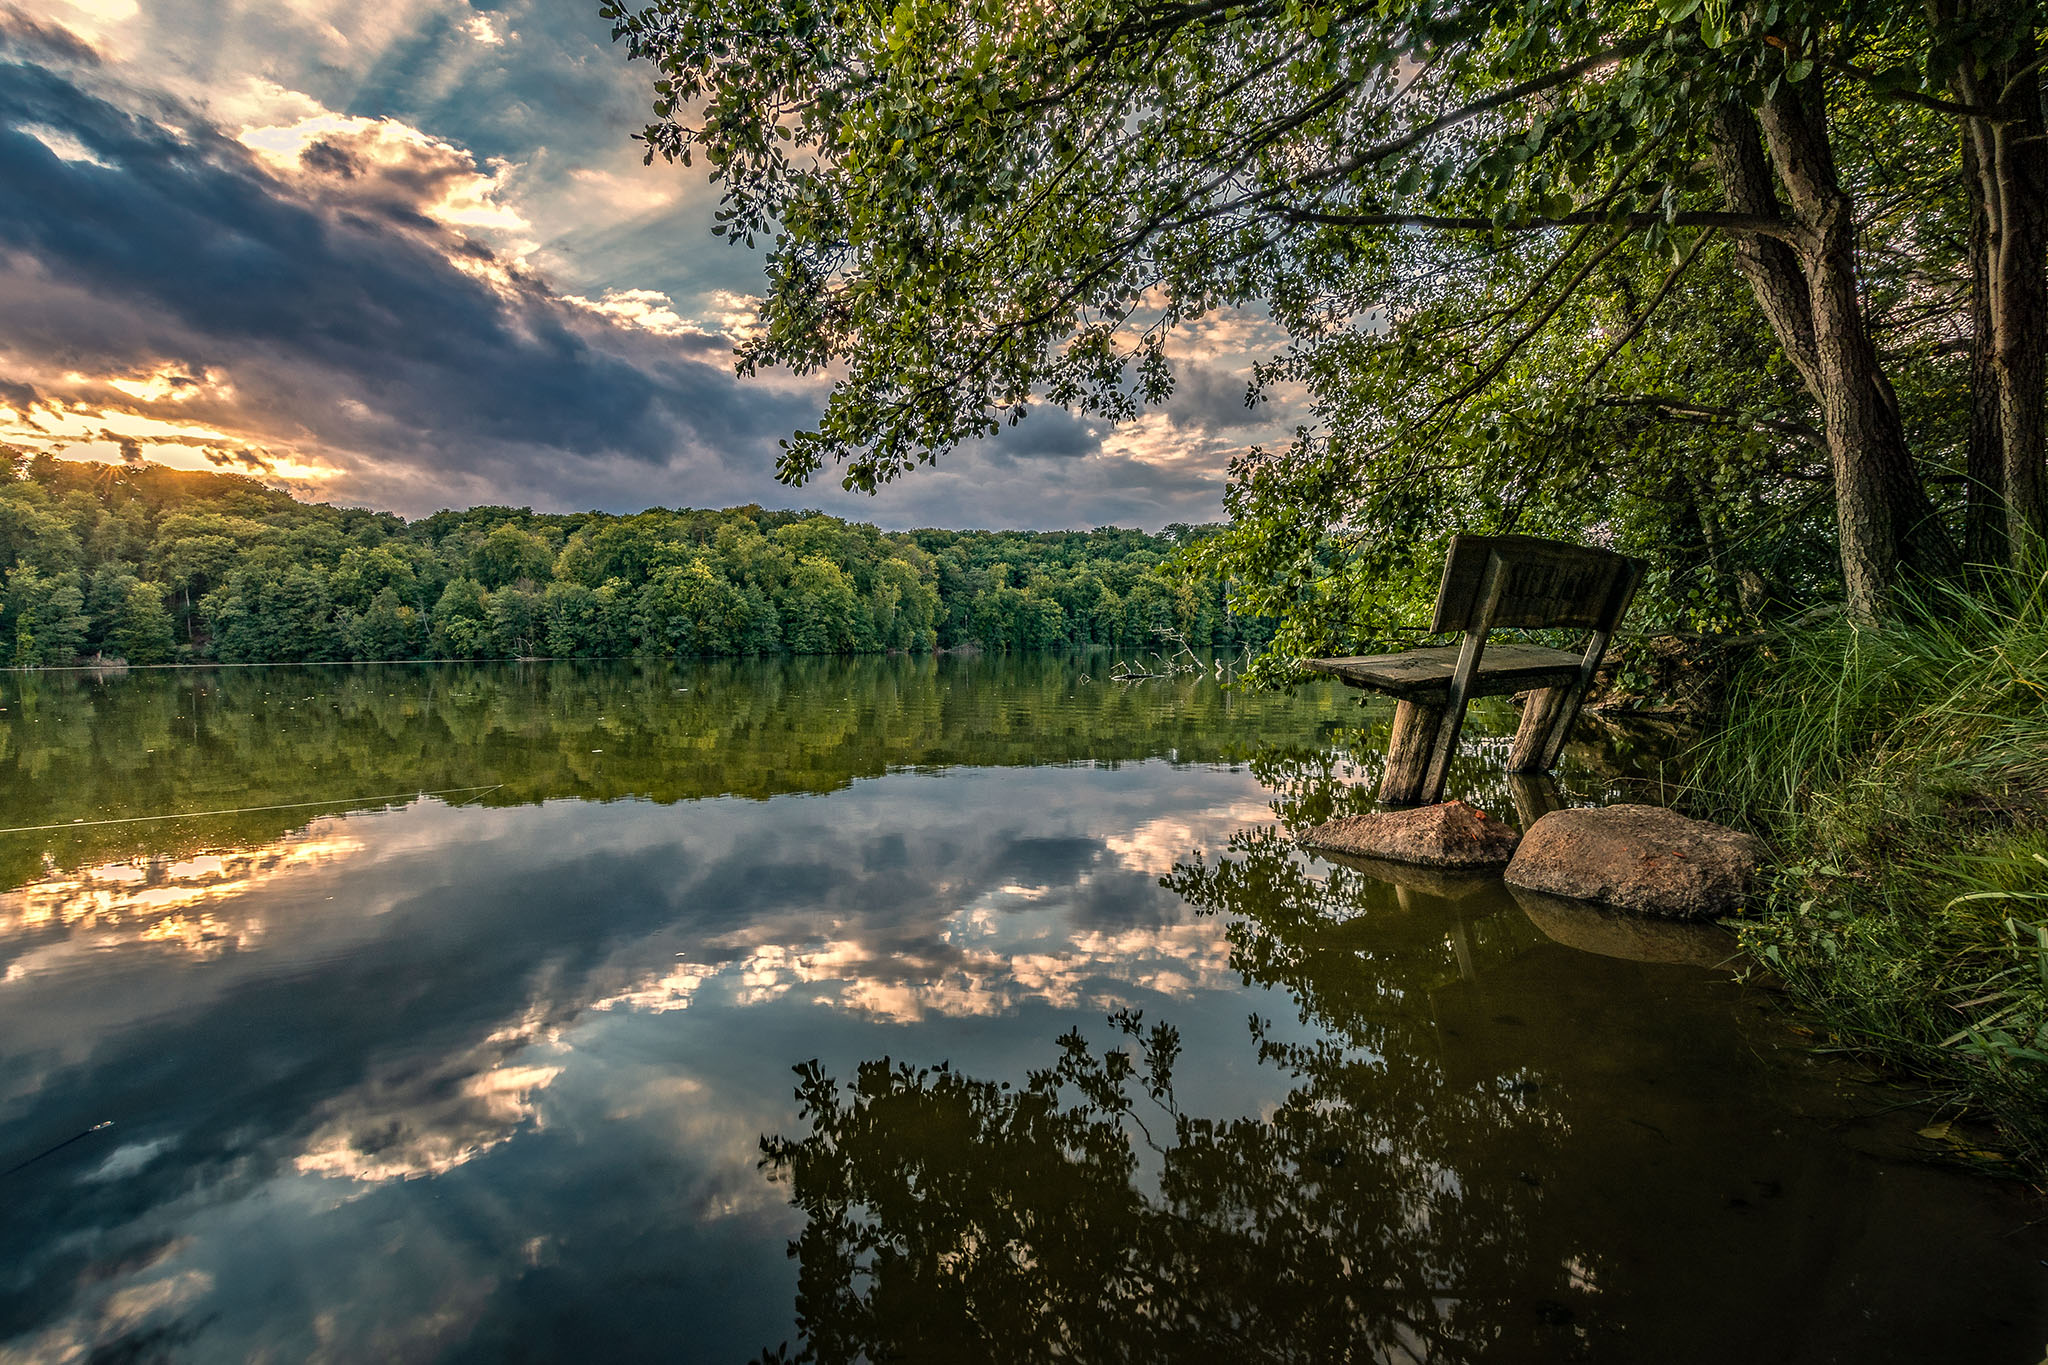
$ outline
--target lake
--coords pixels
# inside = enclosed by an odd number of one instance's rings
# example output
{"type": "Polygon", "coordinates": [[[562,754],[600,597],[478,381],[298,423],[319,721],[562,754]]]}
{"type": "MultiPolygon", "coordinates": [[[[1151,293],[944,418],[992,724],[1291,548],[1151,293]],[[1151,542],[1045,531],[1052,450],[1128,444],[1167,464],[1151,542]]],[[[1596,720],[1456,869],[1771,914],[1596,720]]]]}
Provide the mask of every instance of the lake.
{"type": "MultiPolygon", "coordinates": [[[[116,1361],[979,1360],[2041,1361],[2048,1352],[2048,1237],[2012,1188],[1929,1164],[1912,1093],[1824,1056],[1712,944],[1646,942],[1518,903],[1499,883],[1380,878],[1296,851],[1291,835],[1334,812],[1366,809],[1377,771],[1350,746],[1387,714],[1328,684],[1276,696],[1227,691],[1208,675],[1118,684],[1102,656],[208,670],[0,678],[0,1362],[116,1361]]],[[[1658,753],[1582,743],[1569,751],[1556,800],[1597,801],[1654,791],[1658,753]]],[[[1513,712],[1479,707],[1452,791],[1512,813],[1499,761],[1513,712]]]]}

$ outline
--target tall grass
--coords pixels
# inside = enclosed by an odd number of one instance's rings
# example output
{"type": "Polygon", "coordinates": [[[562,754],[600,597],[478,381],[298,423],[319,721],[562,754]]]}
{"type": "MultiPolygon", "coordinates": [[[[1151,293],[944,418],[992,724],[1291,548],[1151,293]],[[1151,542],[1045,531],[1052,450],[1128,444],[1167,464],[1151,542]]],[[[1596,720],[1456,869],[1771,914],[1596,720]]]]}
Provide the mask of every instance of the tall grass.
{"type": "Polygon", "coordinates": [[[1753,950],[1780,973],[1840,1043],[1921,1075],[1953,1106],[1994,1120],[2016,1164],[2036,1177],[2048,1176],[2048,579],[2005,571],[1912,597],[1880,628],[1840,621],[1785,637],[1744,670],[1721,728],[1695,754],[1696,799],[1712,813],[1757,831],[1778,850],[1781,866],[1769,912],[1744,932],[1753,950]]]}

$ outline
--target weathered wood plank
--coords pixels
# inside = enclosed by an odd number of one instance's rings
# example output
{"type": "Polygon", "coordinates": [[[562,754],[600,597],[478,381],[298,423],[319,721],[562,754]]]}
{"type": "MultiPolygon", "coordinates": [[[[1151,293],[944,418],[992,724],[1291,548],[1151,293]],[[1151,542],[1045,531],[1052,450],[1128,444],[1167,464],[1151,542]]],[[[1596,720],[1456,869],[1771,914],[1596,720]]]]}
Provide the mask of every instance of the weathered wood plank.
{"type": "Polygon", "coordinates": [[[1490,628],[1595,628],[1617,616],[1613,599],[1622,580],[1633,578],[1634,566],[1624,557],[1608,551],[1519,535],[1489,536],[1454,536],[1439,591],[1433,630],[1438,633],[1474,628],[1483,614],[1490,628]],[[1491,611],[1482,613],[1481,589],[1490,564],[1497,565],[1499,599],[1491,611]]]}
{"type": "Polygon", "coordinates": [[[1564,797],[1554,781],[1546,772],[1511,772],[1507,776],[1507,784],[1518,822],[1525,833],[1542,816],[1566,807],[1564,797]]]}
{"type": "MultiPolygon", "coordinates": [[[[1460,651],[1459,646],[1421,648],[1398,654],[1303,660],[1306,668],[1333,676],[1350,685],[1408,700],[1430,702],[1445,700],[1460,651]]],[[[1565,685],[1577,680],[1582,662],[1579,655],[1572,652],[1523,643],[1490,643],[1484,652],[1469,693],[1473,696],[1491,696],[1565,685]]]]}
{"type": "Polygon", "coordinates": [[[1565,714],[1567,710],[1575,712],[1575,689],[1568,685],[1533,690],[1525,702],[1519,726],[1508,758],[1508,772],[1518,774],[1546,772],[1550,761],[1547,757],[1552,730],[1560,724],[1569,725],[1571,718],[1565,714]]]}
{"type": "Polygon", "coordinates": [[[1397,703],[1389,744],[1387,761],[1377,799],[1388,805],[1411,805],[1420,803],[1436,736],[1446,714],[1442,703],[1428,704],[1405,700],[1397,703]]]}
{"type": "Polygon", "coordinates": [[[1470,697],[1533,692],[1509,759],[1512,772],[1545,771],[1554,764],[1613,630],[1626,610],[1642,572],[1639,563],[1612,552],[1520,535],[1458,536],[1451,541],[1436,606],[1434,632],[1463,631],[1462,644],[1379,655],[1304,660],[1305,667],[1399,699],[1380,799],[1387,804],[1433,803],[1440,800],[1470,697]],[[1529,644],[1490,645],[1489,636],[1497,628],[1589,628],[1591,632],[1581,654],[1529,644]]]}

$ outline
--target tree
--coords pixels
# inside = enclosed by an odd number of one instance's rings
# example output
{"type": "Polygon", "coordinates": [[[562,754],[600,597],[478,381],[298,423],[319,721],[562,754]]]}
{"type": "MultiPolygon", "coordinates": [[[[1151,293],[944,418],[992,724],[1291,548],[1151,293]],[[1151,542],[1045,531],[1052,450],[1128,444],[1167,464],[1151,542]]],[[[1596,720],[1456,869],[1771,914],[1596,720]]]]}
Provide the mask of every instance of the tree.
{"type": "Polygon", "coordinates": [[[595,591],[574,581],[558,581],[550,584],[543,595],[545,618],[545,634],[548,652],[557,657],[573,658],[593,653],[597,626],[597,604],[595,591]]]}
{"type": "Polygon", "coordinates": [[[472,579],[457,577],[448,582],[430,614],[428,648],[430,654],[446,658],[471,658],[488,651],[490,646],[489,617],[479,585],[472,579]]]}
{"type": "MultiPolygon", "coordinates": [[[[363,611],[345,613],[341,629],[342,643],[348,657],[361,660],[385,661],[418,657],[422,633],[417,611],[404,602],[397,590],[386,586],[378,591],[363,611]]],[[[317,658],[321,656],[309,654],[304,657],[317,658]]]]}
{"type": "Polygon", "coordinates": [[[541,594],[517,587],[504,587],[490,593],[487,599],[492,645],[498,654],[514,657],[526,657],[534,654],[541,644],[545,625],[544,602],[541,594]]]}
{"type": "Polygon", "coordinates": [[[130,579],[107,635],[108,644],[129,664],[154,664],[169,661],[176,650],[172,618],[165,606],[163,588],[158,584],[130,579]]]}
{"type": "Polygon", "coordinates": [[[1135,532],[1090,536],[996,532],[897,534],[815,513],[656,508],[626,517],[596,512],[551,515],[494,507],[442,512],[410,524],[392,515],[304,504],[238,476],[18,458],[1,464],[0,573],[32,571],[13,608],[0,590],[0,658],[64,659],[75,653],[115,648],[137,662],[160,653],[156,622],[138,583],[151,584],[170,614],[173,638],[195,658],[252,663],[550,653],[561,657],[623,657],[632,653],[756,654],[784,647],[777,599],[795,602],[803,649],[820,653],[932,648],[940,619],[965,624],[968,601],[948,602],[947,585],[971,598],[995,571],[1053,597],[1061,577],[1099,560],[1107,572],[1151,571],[1167,542],[1135,532]],[[81,607],[44,618],[44,596],[65,583],[82,593],[81,607]],[[955,567],[944,583],[920,536],[948,546],[955,567]],[[474,564],[505,583],[492,590],[465,570],[474,564]],[[33,599],[26,644],[15,627],[33,599]],[[69,634],[74,614],[86,620],[82,640],[69,634]]]}
{"type": "Polygon", "coordinates": [[[545,540],[509,521],[495,527],[484,536],[470,557],[469,571],[485,588],[495,590],[526,580],[543,584],[550,578],[556,555],[545,540]]]}
{"type": "Polygon", "coordinates": [[[812,554],[799,561],[778,603],[784,641],[794,653],[843,653],[857,648],[859,604],[851,577],[829,560],[812,554]]]}
{"type": "MultiPolygon", "coordinates": [[[[1678,0],[1595,6],[1564,0],[1522,6],[1141,0],[1044,7],[907,0],[885,13],[792,0],[666,0],[639,10],[606,0],[616,35],[658,68],[647,156],[706,160],[726,190],[717,230],[749,244],[772,232],[761,330],[738,351],[740,369],[844,367],[818,426],[787,441],[779,473],[796,483],[841,460],[847,486],[870,489],[1022,415],[1035,396],[1120,419],[1172,392],[1168,339],[1182,325],[1223,307],[1262,307],[1292,338],[1266,382],[1313,375],[1324,429],[1284,457],[1255,451],[1232,475],[1250,501],[1272,460],[1314,463],[1310,531],[1373,532],[1351,520],[1361,491],[1429,457],[1521,356],[1615,265],[1650,281],[1588,369],[1550,378],[1551,393],[1606,392],[1608,357],[1653,338],[1649,323],[1689,270],[1737,271],[1792,372],[1833,493],[1841,585],[1854,612],[1875,617],[1902,569],[1944,573],[1958,561],[1950,509],[1936,504],[1910,442],[1892,363],[1873,337],[1871,261],[1940,254],[1912,232],[1951,198],[1977,206],[1983,269],[1956,307],[1923,282],[1917,306],[1958,322],[1995,398],[1998,481],[1975,488],[1976,520],[2041,529],[2042,204],[2038,4],[2001,0],[1922,6],[1678,0]],[[1344,424],[1342,359],[1394,381],[1450,376],[1424,404],[1391,404],[1344,424]],[[1875,249],[1859,235],[1886,214],[1899,228],[1875,249]],[[1499,278],[1460,305],[1473,275],[1499,278]],[[1974,175],[1956,164],[1966,134],[1974,175]]],[[[1307,534],[1284,570],[1315,574],[1328,537],[1307,534]]],[[[1947,340],[1925,317],[1910,345],[1922,354],[1947,340]]],[[[1698,417],[1648,404],[1641,410],[1680,425],[1698,417]]]]}
{"type": "Polygon", "coordinates": [[[83,611],[84,599],[75,574],[46,575],[32,565],[23,564],[6,577],[5,615],[12,627],[12,663],[17,667],[63,666],[73,662],[85,642],[89,622],[83,611]]]}

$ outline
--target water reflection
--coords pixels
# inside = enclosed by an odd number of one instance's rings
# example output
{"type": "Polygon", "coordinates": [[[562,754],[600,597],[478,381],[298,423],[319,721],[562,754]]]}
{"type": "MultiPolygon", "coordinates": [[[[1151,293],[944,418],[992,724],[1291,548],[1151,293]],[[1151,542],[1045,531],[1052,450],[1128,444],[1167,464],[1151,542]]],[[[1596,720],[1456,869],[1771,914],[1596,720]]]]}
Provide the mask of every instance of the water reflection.
{"type": "MultiPolygon", "coordinates": [[[[1296,1008],[1295,1029],[1255,1014],[1242,1045],[1285,1089],[1257,1110],[1209,1116],[1182,1101],[1180,1075],[1216,1066],[1228,1052],[1187,1048],[1174,1026],[1118,1011],[1107,1048],[1075,1030],[1020,1081],[874,1058],[840,1078],[814,1062],[798,1069],[804,1130],[763,1140],[763,1167],[802,1212],[796,1342],[767,1355],[808,1360],[1572,1360],[2034,1360],[2048,1331],[2048,1302],[2036,1258],[2048,1245],[2018,1204],[1944,1174],[1876,1160],[1899,1129],[1795,1047],[1764,1005],[1724,974],[1642,963],[1643,953],[1585,954],[1557,942],[1494,880],[1437,877],[1303,857],[1284,822],[1234,833],[1220,856],[1185,859],[1165,883],[1226,927],[1230,969],[1296,1008]],[[2001,1247],[1967,1238],[1977,1219],[2014,1239],[2001,1247]]],[[[1283,817],[1314,819],[1346,800],[1321,756],[1275,757],[1261,764],[1283,817]]]]}
{"type": "MultiPolygon", "coordinates": [[[[0,1248],[0,1359],[742,1359],[783,1338],[826,1359],[901,1351],[1041,1358],[1053,1331],[1117,1359],[1288,1352],[1437,1357],[1611,1345],[1622,1327],[1658,1342],[1657,1293],[1736,1295],[1737,1268],[1841,1315],[1868,1304],[1851,1283],[1887,1255],[1936,1284],[1967,1282],[1927,1264],[1943,1241],[2034,1253],[1977,1189],[1870,1161],[1796,1115],[1842,1107],[1750,1026],[1724,976],[1574,953],[1486,888],[1388,884],[1296,854],[1288,832],[1351,806],[1374,782],[1338,741],[1361,717],[1341,694],[1232,698],[1206,681],[1125,689],[1083,683],[1086,660],[801,662],[754,685],[739,667],[296,671],[138,676],[110,685],[9,678],[0,732],[8,826],[232,806],[238,779],[272,802],[495,784],[489,794],[0,836],[0,1171],[0,1248]],[[1718,1228],[1733,1196],[1773,1230],[1759,1243],[1718,1228]],[[808,1116],[790,1103],[788,1066],[816,1057],[808,1116]],[[761,1134],[790,1134],[777,1186],[759,1168],[761,1134]],[[1928,1243],[1901,1248],[1890,1231],[1916,1218],[1928,1243]],[[1142,1013],[1132,1038],[1101,1021],[1142,1013]]],[[[2035,1289],[1949,1249],[2019,1323],[2039,1321],[2035,1289]]],[[[1464,792],[1507,809],[1498,769],[1467,759],[1464,792]]],[[[1565,779],[1580,796],[1606,780],[1583,753],[1565,779]]]]}
{"type": "Polygon", "coordinates": [[[0,1199],[0,1353],[36,1362],[110,1353],[181,1359],[577,1356],[597,1341],[612,1359],[677,1356],[739,1358],[788,1317],[790,1214],[754,1169],[757,1136],[790,1121],[779,1077],[792,1057],[837,1048],[845,1061],[918,1028],[976,1031],[956,1055],[997,1065],[1067,1012],[1232,994],[1222,943],[1156,882],[1177,852],[1265,815],[1255,782],[1219,761],[1273,733],[1310,739],[1342,700],[1302,711],[1171,688],[1085,690],[1076,669],[882,661],[795,680],[722,757],[715,738],[670,767],[664,701],[596,745],[577,718],[635,716],[620,698],[702,683],[698,675],[620,669],[577,680],[550,671],[465,670],[373,696],[365,673],[140,676],[106,689],[15,678],[6,723],[9,801],[15,824],[218,806],[242,764],[272,800],[399,788],[393,776],[425,762],[430,782],[503,781],[487,802],[403,801],[308,820],[305,811],[4,836],[16,886],[0,895],[0,1169],[86,1134],[7,1177],[0,1199]],[[509,704],[462,749],[451,721],[485,684],[530,686],[530,712],[509,704]],[[819,747],[856,682],[890,740],[819,747]],[[129,782],[133,744],[156,711],[189,727],[180,744],[138,760],[149,780],[129,782]],[[632,764],[575,771],[594,747],[624,750],[632,764]],[[1026,767],[1027,731],[1063,762],[1026,767]],[[351,704],[292,708],[323,685],[351,704]],[[336,752],[325,769],[295,759],[323,744],[336,752]]]}
{"type": "MultiPolygon", "coordinates": [[[[86,673],[0,673],[0,886],[17,886],[49,870],[267,844],[323,812],[386,808],[421,792],[450,792],[449,802],[501,807],[554,799],[684,801],[710,797],[832,793],[854,781],[908,768],[1111,763],[1160,758],[1179,764],[1239,762],[1274,746],[1329,755],[1369,789],[1390,711],[1338,686],[1320,683],[1286,695],[1228,692],[1206,676],[1111,685],[1097,656],[924,657],[645,663],[278,668],[141,672],[112,679],[86,673]],[[192,820],[159,817],[197,811],[230,812],[192,820]]],[[[1514,806],[1499,759],[1515,715],[1497,701],[1477,709],[1467,751],[1453,767],[1451,790],[1506,813],[1514,806]]],[[[1568,750],[1563,781],[1580,798],[1599,798],[1619,779],[1611,745],[1579,743],[1568,750]]]]}

